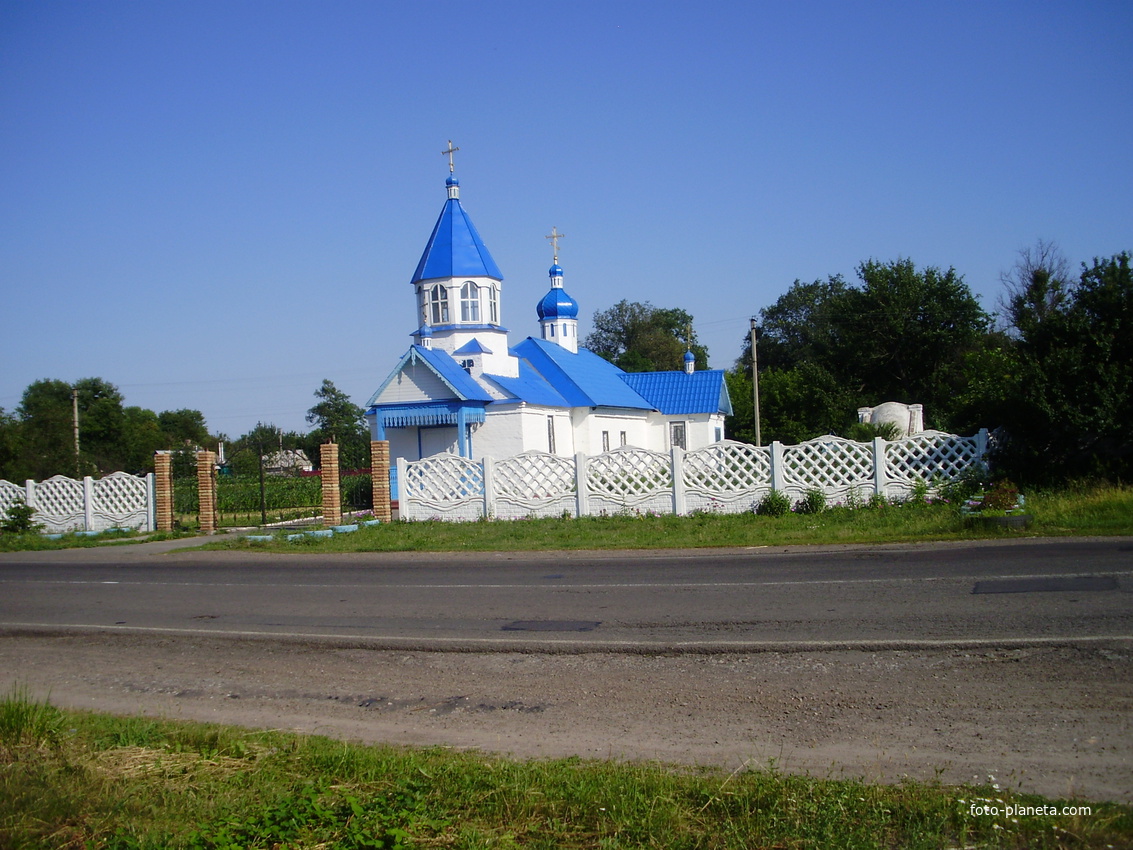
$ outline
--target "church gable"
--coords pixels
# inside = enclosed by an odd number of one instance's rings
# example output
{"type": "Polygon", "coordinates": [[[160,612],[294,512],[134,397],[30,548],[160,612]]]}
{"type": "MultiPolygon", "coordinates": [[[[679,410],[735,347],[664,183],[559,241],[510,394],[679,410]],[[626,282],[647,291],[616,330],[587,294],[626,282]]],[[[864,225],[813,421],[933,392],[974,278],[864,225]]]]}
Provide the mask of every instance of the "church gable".
{"type": "Polygon", "coordinates": [[[408,404],[440,400],[475,401],[491,401],[492,397],[481,387],[445,353],[433,351],[413,345],[368,403],[368,407],[387,405],[408,404]]]}

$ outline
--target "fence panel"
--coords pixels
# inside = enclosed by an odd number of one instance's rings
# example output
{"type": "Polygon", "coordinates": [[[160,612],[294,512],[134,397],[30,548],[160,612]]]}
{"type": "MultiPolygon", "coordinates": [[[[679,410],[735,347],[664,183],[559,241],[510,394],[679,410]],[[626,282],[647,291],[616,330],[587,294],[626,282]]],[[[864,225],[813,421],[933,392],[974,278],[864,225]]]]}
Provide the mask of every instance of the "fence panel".
{"type": "Polygon", "coordinates": [[[81,481],[58,475],[39,483],[29,480],[23,488],[8,481],[0,481],[0,517],[6,517],[11,506],[20,500],[36,510],[32,520],[42,525],[47,533],[65,533],[71,531],[100,531],[118,527],[149,531],[154,529],[154,506],[153,475],[135,476],[122,472],[115,472],[101,479],[85,478],[81,481]]]}
{"type": "Polygon", "coordinates": [[[892,498],[905,497],[922,483],[932,492],[983,459],[987,446],[986,430],[970,438],[928,431],[900,441],[877,439],[871,444],[827,436],[789,447],[776,443],[764,448],[727,440],[686,453],[675,449],[671,455],[626,446],[594,457],[564,458],[537,452],[480,463],[446,454],[411,462],[399,459],[401,517],[408,519],[475,519],[487,514],[501,518],[578,514],[609,514],[629,512],[743,512],[752,510],[769,490],[778,489],[795,501],[811,490],[821,490],[830,501],[876,494],[892,498]],[[580,493],[576,481],[586,482],[580,493]]]}
{"type": "Polygon", "coordinates": [[[670,455],[632,447],[621,447],[606,453],[586,458],[589,509],[591,513],[600,515],[630,512],[642,512],[673,513],[673,480],[670,455]]]}
{"type": "Polygon", "coordinates": [[[491,467],[490,479],[492,486],[493,499],[488,511],[493,516],[500,519],[511,519],[531,517],[558,517],[566,513],[575,514],[577,505],[574,460],[541,452],[529,452],[521,455],[495,462],[491,467]]]}
{"type": "Polygon", "coordinates": [[[733,513],[752,510],[771,488],[771,449],[730,441],[723,441],[700,449],[690,451],[685,455],[682,470],[685,488],[686,511],[733,513]]]}

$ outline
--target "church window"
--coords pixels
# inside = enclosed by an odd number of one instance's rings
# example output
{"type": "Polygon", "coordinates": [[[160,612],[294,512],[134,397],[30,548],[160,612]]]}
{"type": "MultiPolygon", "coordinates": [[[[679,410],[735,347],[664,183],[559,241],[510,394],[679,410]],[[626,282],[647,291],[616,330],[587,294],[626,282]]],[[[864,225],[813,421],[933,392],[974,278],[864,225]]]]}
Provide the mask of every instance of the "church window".
{"type": "Polygon", "coordinates": [[[554,454],[556,453],[556,446],[554,422],[554,416],[547,416],[548,440],[548,449],[549,453],[554,454]]]}
{"type": "Polygon", "coordinates": [[[620,446],[625,447],[627,444],[627,431],[620,431],[620,446]]]}
{"type": "Polygon", "coordinates": [[[447,289],[443,286],[437,283],[430,292],[431,323],[435,325],[446,324],[449,322],[449,310],[447,289]]]}
{"type": "Polygon", "coordinates": [[[609,431],[602,431],[602,451],[607,453],[610,449],[610,438],[609,431]]]}
{"type": "Polygon", "coordinates": [[[487,293],[489,320],[490,324],[499,324],[499,318],[498,291],[494,285],[487,287],[487,293]]]}
{"type": "Polygon", "coordinates": [[[464,359],[460,361],[460,365],[462,369],[470,374],[475,362],[473,359],[464,359]]]}
{"type": "Polygon", "coordinates": [[[686,443],[686,425],[682,422],[673,422],[671,425],[671,446],[683,449],[687,448],[686,443]]]}
{"type": "Polygon", "coordinates": [[[466,281],[461,288],[461,322],[480,322],[480,314],[479,287],[474,283],[470,281],[466,281]]]}
{"type": "Polygon", "coordinates": [[[555,327],[553,324],[549,325],[550,335],[553,338],[555,335],[555,327]]]}

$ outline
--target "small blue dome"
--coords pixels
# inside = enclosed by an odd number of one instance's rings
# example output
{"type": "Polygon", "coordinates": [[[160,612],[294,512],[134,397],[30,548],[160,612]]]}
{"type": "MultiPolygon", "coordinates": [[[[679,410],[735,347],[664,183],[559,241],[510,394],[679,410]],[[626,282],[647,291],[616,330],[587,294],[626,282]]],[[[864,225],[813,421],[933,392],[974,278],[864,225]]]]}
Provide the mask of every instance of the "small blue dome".
{"type": "Polygon", "coordinates": [[[416,333],[417,336],[424,337],[432,337],[432,332],[431,328],[427,325],[422,325],[416,333]]]}
{"type": "Polygon", "coordinates": [[[446,186],[460,186],[459,181],[454,175],[450,175],[446,181],[446,186]]]}
{"type": "Polygon", "coordinates": [[[562,288],[552,288],[537,305],[537,312],[539,320],[564,318],[567,319],[576,319],[578,315],[578,304],[562,288]]]}
{"type": "Polygon", "coordinates": [[[550,267],[549,272],[549,276],[554,277],[563,277],[563,269],[559,265],[555,264],[550,267]]]}
{"type": "Polygon", "coordinates": [[[684,363],[695,362],[696,358],[694,354],[690,351],[686,351],[684,358],[684,363]]]}

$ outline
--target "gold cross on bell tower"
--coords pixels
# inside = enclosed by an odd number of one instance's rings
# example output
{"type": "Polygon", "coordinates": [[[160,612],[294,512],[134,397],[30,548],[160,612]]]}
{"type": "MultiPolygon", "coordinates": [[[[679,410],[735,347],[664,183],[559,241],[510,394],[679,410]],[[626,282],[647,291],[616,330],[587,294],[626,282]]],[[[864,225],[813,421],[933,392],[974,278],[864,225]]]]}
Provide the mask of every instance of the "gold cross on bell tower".
{"type": "Polygon", "coordinates": [[[452,140],[448,140],[448,145],[447,149],[442,151],[442,155],[447,155],[449,160],[450,174],[454,173],[454,168],[453,153],[459,150],[459,147],[453,147],[452,140]]]}
{"type": "Polygon", "coordinates": [[[557,232],[557,228],[553,225],[551,234],[544,237],[551,240],[553,248],[553,263],[557,265],[558,261],[558,240],[566,235],[557,232]]]}

